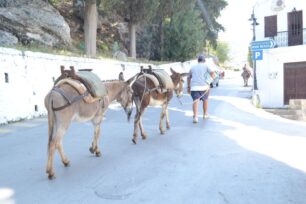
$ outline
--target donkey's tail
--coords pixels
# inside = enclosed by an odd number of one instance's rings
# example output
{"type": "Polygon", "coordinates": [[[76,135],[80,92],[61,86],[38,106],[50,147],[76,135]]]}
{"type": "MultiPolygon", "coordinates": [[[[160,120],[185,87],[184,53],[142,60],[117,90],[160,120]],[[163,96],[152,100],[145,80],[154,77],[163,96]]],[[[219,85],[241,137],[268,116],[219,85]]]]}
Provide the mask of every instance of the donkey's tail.
{"type": "Polygon", "coordinates": [[[46,96],[45,101],[45,105],[48,112],[48,151],[49,153],[50,145],[50,144],[53,138],[54,130],[55,120],[55,116],[53,108],[53,101],[52,92],[51,92],[46,96]]]}

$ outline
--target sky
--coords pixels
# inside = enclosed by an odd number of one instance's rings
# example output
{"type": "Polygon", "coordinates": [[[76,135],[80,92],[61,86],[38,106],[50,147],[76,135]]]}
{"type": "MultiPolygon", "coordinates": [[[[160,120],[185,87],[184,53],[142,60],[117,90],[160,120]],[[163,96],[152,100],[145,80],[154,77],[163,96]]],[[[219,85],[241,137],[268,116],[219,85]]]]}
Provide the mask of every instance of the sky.
{"type": "Polygon", "coordinates": [[[238,66],[242,67],[247,61],[248,46],[252,39],[252,32],[251,27],[252,29],[251,22],[247,20],[250,18],[252,12],[252,8],[255,4],[256,0],[227,0],[228,5],[225,9],[221,11],[221,16],[217,21],[222,24],[225,28],[225,32],[219,32],[219,40],[227,42],[229,44],[230,50],[231,66],[238,66]]]}

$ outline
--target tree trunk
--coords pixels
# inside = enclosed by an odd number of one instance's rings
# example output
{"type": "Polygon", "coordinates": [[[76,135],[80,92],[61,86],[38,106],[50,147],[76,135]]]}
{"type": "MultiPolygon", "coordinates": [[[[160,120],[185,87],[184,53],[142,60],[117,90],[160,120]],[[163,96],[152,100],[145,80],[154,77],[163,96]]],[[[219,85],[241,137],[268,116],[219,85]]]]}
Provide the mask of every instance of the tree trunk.
{"type": "Polygon", "coordinates": [[[159,52],[160,60],[164,55],[164,25],[162,19],[159,24],[159,36],[160,40],[159,38],[160,42],[160,54],[159,52]]]}
{"type": "Polygon", "coordinates": [[[135,24],[131,22],[129,24],[130,43],[130,51],[129,56],[135,59],[136,59],[136,24],[135,24]]]}
{"type": "Polygon", "coordinates": [[[85,37],[85,52],[87,56],[91,57],[95,57],[96,55],[96,46],[97,26],[97,11],[96,0],[86,0],[85,5],[84,27],[85,37]]]}

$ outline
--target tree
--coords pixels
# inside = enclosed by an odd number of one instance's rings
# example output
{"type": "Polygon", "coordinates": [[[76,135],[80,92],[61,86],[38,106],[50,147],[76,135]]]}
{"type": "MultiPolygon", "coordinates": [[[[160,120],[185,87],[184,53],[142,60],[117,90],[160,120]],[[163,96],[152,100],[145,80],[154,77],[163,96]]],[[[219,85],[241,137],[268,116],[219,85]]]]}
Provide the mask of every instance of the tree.
{"type": "Polygon", "coordinates": [[[203,21],[200,16],[199,11],[195,9],[195,4],[190,4],[188,9],[184,12],[180,12],[174,13],[169,22],[165,26],[165,39],[164,44],[165,42],[164,60],[178,60],[183,61],[188,60],[194,57],[198,53],[202,50],[204,42],[205,34],[203,31],[204,26],[203,21]]]}
{"type": "Polygon", "coordinates": [[[218,46],[217,45],[218,32],[224,30],[224,27],[220,24],[218,23],[216,19],[220,16],[221,12],[221,10],[225,8],[227,6],[227,2],[224,0],[197,0],[196,2],[199,10],[200,10],[205,23],[204,28],[205,28],[207,33],[206,38],[206,42],[208,42],[214,47],[218,46]]]}
{"type": "Polygon", "coordinates": [[[157,10],[159,4],[159,0],[113,0],[111,4],[112,4],[112,8],[120,15],[125,18],[128,23],[129,27],[129,33],[130,43],[129,56],[133,58],[136,58],[136,29],[139,24],[143,24],[146,23],[151,20],[154,16],[157,10]]]}
{"type": "Polygon", "coordinates": [[[216,55],[221,63],[225,63],[224,62],[229,60],[229,47],[227,43],[218,41],[217,44],[216,51],[216,55]]]}
{"type": "Polygon", "coordinates": [[[85,3],[84,23],[85,46],[85,51],[86,55],[90,57],[94,57],[96,54],[96,46],[97,26],[97,4],[96,0],[86,0],[85,3]]]}

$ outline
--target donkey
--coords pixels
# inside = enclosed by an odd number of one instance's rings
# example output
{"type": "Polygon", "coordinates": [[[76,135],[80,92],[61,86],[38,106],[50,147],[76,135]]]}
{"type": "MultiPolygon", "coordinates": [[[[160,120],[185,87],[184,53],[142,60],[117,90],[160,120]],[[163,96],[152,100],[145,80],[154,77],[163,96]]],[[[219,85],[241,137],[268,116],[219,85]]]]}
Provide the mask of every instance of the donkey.
{"type": "Polygon", "coordinates": [[[62,142],[63,137],[69,126],[73,120],[80,121],[80,122],[91,121],[94,126],[94,135],[91,147],[89,148],[90,152],[98,157],[102,156],[99,148],[100,126],[102,122],[103,116],[112,101],[117,100],[121,105],[123,107],[129,118],[132,111],[133,97],[133,91],[131,87],[135,77],[133,77],[126,82],[117,80],[109,81],[105,81],[104,84],[108,93],[103,99],[90,103],[86,103],[81,99],[62,109],[58,110],[57,107],[64,107],[68,100],[63,97],[75,98],[80,95],[76,89],[67,84],[62,84],[57,87],[63,91],[66,95],[63,95],[53,89],[45,96],[45,105],[48,112],[48,130],[49,134],[48,149],[48,158],[46,172],[48,174],[48,178],[51,179],[55,177],[55,172],[53,166],[54,155],[56,148],[60,155],[62,163],[66,166],[68,166],[70,162],[64,152],[62,142]]]}
{"type": "Polygon", "coordinates": [[[173,96],[173,90],[176,92],[177,97],[181,97],[183,93],[183,86],[184,82],[183,78],[189,74],[187,73],[179,73],[175,72],[172,68],[170,68],[171,74],[171,78],[175,89],[169,89],[165,93],[158,92],[155,85],[149,78],[143,77],[138,78],[132,86],[134,94],[133,98],[136,106],[136,113],[134,121],[134,129],[132,142],[137,145],[138,129],[139,128],[141,133],[142,139],[146,139],[147,135],[144,130],[142,123],[142,116],[145,110],[149,106],[162,106],[162,109],[160,117],[159,129],[161,134],[164,134],[165,132],[163,125],[163,121],[166,116],[166,128],[170,130],[170,126],[168,110],[168,105],[173,96]]]}

